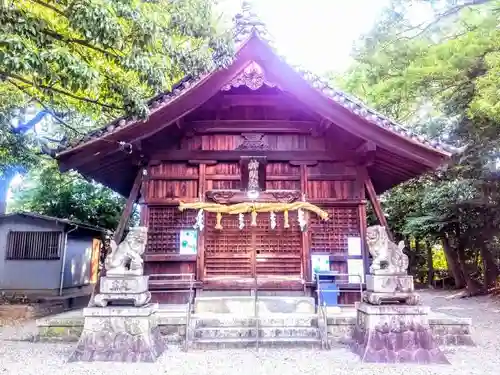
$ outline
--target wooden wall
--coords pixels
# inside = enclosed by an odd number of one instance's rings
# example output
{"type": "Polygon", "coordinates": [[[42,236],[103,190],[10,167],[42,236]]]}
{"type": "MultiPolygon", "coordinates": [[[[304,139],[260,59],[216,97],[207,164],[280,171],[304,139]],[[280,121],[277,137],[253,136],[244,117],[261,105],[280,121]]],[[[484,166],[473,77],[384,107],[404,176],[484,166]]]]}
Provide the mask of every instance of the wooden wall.
{"type": "MultiPolygon", "coordinates": [[[[143,207],[140,220],[150,228],[146,256],[146,272],[150,274],[173,273],[195,273],[198,281],[215,276],[230,274],[250,277],[254,271],[248,257],[252,235],[261,239],[260,249],[265,257],[267,247],[273,255],[268,262],[257,263],[257,272],[265,274],[294,274],[309,280],[311,271],[309,259],[311,251],[331,254],[331,269],[347,273],[347,237],[352,236],[364,237],[365,223],[364,189],[362,167],[352,160],[333,157],[343,146],[320,131],[321,122],[297,106],[292,109],[239,107],[225,112],[212,103],[210,109],[203,108],[185,118],[180,126],[187,130],[176,142],[168,141],[168,134],[160,134],[147,146],[154,150],[142,187],[143,207]],[[270,230],[267,213],[259,215],[258,228],[250,228],[248,216],[245,229],[240,231],[238,227],[238,217],[223,217],[223,231],[214,230],[215,215],[206,214],[206,228],[200,236],[198,256],[182,256],[178,254],[180,229],[191,229],[195,221],[196,211],[180,212],[177,208],[179,201],[194,201],[205,198],[205,192],[213,190],[237,190],[242,189],[240,163],[236,158],[221,157],[226,153],[238,152],[244,155],[250,142],[261,144],[261,153],[275,155],[267,159],[265,189],[299,191],[311,202],[328,211],[331,219],[324,223],[314,214],[309,215],[309,228],[305,234],[300,232],[295,214],[289,214],[292,227],[287,233],[282,229],[283,221],[282,214],[278,214],[278,226],[274,232],[270,230]],[[171,160],[176,151],[179,155],[186,155],[185,160],[171,160]],[[259,135],[252,137],[246,136],[248,132],[259,135]],[[270,123],[270,117],[276,124],[270,123]],[[276,156],[279,151],[283,156],[276,156]]],[[[351,301],[350,297],[343,295],[342,302],[351,301]]]]}

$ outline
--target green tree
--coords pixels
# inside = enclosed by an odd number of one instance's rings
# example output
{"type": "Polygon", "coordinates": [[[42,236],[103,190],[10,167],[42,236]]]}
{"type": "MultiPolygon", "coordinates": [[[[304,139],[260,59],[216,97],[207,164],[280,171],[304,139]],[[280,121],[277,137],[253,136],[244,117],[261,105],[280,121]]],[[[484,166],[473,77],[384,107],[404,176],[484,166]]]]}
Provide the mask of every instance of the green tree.
{"type": "Polygon", "coordinates": [[[133,0],[18,0],[0,2],[0,105],[0,202],[4,202],[5,192],[17,166],[29,168],[37,160],[38,146],[55,147],[58,142],[49,142],[45,139],[33,139],[33,135],[16,133],[11,120],[29,106],[52,111],[55,119],[51,132],[60,135],[52,139],[71,139],[122,115],[130,115],[144,118],[148,116],[147,100],[159,93],[171,89],[173,84],[188,73],[194,77],[215,65],[222,66],[230,61],[232,52],[230,31],[221,27],[220,18],[214,12],[214,0],[153,1],[133,0]]]}
{"type": "MultiPolygon", "coordinates": [[[[38,167],[30,171],[24,178],[23,184],[18,188],[14,190],[14,197],[10,211],[28,211],[56,217],[68,219],[112,230],[116,228],[125,203],[125,199],[107,188],[97,184],[87,181],[75,172],[61,174],[54,160],[44,158],[38,167]]],[[[136,210],[130,223],[135,224],[139,220],[136,210]]]]}
{"type": "Polygon", "coordinates": [[[498,224],[499,188],[495,168],[500,144],[498,135],[500,122],[500,97],[498,93],[500,61],[500,31],[497,27],[500,9],[500,1],[419,1],[395,0],[384,13],[374,29],[360,40],[353,54],[355,62],[344,78],[338,80],[341,86],[420,133],[440,139],[459,147],[468,146],[447,169],[407,183],[391,191],[384,200],[384,206],[389,215],[389,222],[401,236],[409,236],[427,241],[442,242],[448,265],[457,285],[461,286],[463,276],[471,295],[484,289],[477,279],[482,279],[485,288],[494,285],[498,272],[498,224]],[[410,7],[427,5],[434,16],[427,21],[414,24],[408,17],[410,7]],[[477,267],[476,254],[480,254],[482,264],[477,267]]]}

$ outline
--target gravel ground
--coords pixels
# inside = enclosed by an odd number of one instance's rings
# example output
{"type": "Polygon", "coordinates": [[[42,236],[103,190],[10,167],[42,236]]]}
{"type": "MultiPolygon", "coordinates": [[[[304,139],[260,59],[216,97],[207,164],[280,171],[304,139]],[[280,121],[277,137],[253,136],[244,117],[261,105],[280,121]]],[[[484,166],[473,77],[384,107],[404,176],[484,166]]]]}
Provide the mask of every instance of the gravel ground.
{"type": "Polygon", "coordinates": [[[75,344],[57,344],[35,343],[14,340],[26,337],[33,333],[35,326],[34,321],[15,327],[0,327],[0,374],[46,375],[113,374],[127,375],[131,374],[208,375],[221,375],[238,373],[239,375],[284,374],[289,375],[320,374],[331,375],[335,374],[378,375],[392,374],[432,375],[493,374],[498,372],[500,361],[498,354],[500,350],[500,303],[488,296],[469,299],[449,299],[450,293],[433,291],[422,293],[425,303],[431,305],[434,310],[454,315],[473,318],[474,336],[478,347],[444,349],[452,365],[421,366],[417,365],[373,365],[360,363],[358,358],[345,349],[338,349],[327,352],[300,349],[292,350],[225,350],[205,352],[201,351],[182,352],[177,349],[171,349],[163,354],[155,364],[65,363],[75,344]]]}

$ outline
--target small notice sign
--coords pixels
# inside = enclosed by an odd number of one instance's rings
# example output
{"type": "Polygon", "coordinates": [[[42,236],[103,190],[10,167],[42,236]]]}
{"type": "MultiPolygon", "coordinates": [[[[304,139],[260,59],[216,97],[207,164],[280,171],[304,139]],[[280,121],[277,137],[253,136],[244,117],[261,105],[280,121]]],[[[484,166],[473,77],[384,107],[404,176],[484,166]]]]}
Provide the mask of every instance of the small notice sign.
{"type": "Polygon", "coordinates": [[[197,238],[198,232],[195,230],[181,230],[180,233],[179,254],[184,255],[197,255],[197,238]]]}
{"type": "Polygon", "coordinates": [[[361,238],[359,237],[348,237],[348,255],[351,256],[358,256],[362,255],[361,246],[361,238]]]}

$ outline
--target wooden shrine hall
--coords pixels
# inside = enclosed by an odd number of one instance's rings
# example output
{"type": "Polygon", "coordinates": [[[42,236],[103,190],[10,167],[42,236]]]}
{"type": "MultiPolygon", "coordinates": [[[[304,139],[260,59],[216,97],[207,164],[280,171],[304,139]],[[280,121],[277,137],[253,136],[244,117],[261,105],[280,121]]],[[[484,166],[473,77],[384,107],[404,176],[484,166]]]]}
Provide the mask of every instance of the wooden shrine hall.
{"type": "MultiPolygon", "coordinates": [[[[371,202],[380,224],[387,226],[377,195],[400,183],[433,169],[446,162],[453,152],[448,146],[426,140],[370,109],[357,100],[329,86],[310,73],[295,69],[280,58],[257,26],[240,16],[237,26],[237,48],[234,60],[230,66],[193,78],[188,76],[170,91],[150,100],[150,117],[144,121],[125,117],[93,133],[59,153],[57,157],[62,172],[73,169],[129,198],[117,233],[121,236],[135,201],[140,204],[141,225],[148,226],[148,239],[145,257],[145,271],[150,274],[195,274],[195,291],[249,291],[257,280],[259,290],[282,293],[312,293],[314,255],[326,257],[329,268],[343,274],[365,273],[368,268],[368,254],[365,243],[367,201],[371,202]],[[119,144],[131,146],[124,150],[119,144]]],[[[180,284],[150,280],[153,296],[160,302],[181,302],[188,294],[168,292],[180,284]]],[[[348,276],[343,287],[359,287],[348,276]]],[[[340,297],[342,303],[352,302],[346,294],[340,297]]]]}

